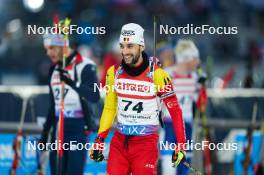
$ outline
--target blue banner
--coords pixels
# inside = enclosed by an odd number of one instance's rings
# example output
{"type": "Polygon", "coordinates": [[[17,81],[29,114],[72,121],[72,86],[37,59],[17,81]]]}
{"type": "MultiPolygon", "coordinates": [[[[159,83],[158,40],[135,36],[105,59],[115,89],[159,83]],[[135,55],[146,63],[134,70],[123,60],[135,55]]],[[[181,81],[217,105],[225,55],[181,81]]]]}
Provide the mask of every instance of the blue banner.
{"type": "MultiPolygon", "coordinates": [[[[28,149],[28,142],[34,143],[32,142],[37,139],[38,136],[34,135],[28,135],[23,137],[23,139],[21,147],[21,160],[19,166],[17,170],[17,175],[37,175],[37,153],[36,151],[32,149],[28,149]]],[[[0,174],[3,175],[9,175],[14,157],[13,143],[15,138],[15,134],[0,134],[0,174]]],[[[89,159],[89,151],[87,151],[87,158],[84,175],[99,175],[106,174],[106,163],[108,162],[104,161],[99,163],[97,163],[89,159]]],[[[108,137],[105,142],[105,146],[104,155],[106,156],[106,160],[109,150],[110,142],[112,138],[114,132],[110,132],[108,137]]],[[[93,134],[90,134],[88,139],[90,143],[93,143],[95,139],[96,135],[96,133],[91,133],[93,134]]],[[[46,175],[50,175],[49,168],[49,163],[47,160],[46,167],[46,175]]]]}

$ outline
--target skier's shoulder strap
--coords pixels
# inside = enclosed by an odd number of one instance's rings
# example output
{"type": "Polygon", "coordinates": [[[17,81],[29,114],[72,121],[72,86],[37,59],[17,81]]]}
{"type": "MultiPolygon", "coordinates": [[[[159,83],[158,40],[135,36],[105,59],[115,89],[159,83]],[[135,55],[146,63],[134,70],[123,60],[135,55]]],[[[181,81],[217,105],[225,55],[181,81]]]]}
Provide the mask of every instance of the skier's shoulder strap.
{"type": "Polygon", "coordinates": [[[121,73],[122,73],[123,69],[121,64],[115,64],[114,67],[114,78],[115,82],[116,80],[121,73]]]}
{"type": "Polygon", "coordinates": [[[154,76],[155,70],[161,67],[161,64],[158,58],[156,57],[149,57],[149,59],[150,65],[149,63],[150,69],[150,75],[154,82],[154,76]]]}

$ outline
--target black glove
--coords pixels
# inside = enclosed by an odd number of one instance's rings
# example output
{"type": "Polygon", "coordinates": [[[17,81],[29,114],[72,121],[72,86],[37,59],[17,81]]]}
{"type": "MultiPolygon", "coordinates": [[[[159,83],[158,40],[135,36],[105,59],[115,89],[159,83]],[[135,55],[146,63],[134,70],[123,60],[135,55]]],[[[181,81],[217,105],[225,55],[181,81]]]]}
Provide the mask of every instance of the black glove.
{"type": "Polygon", "coordinates": [[[95,146],[94,144],[92,150],[91,148],[90,159],[91,159],[95,161],[96,162],[100,162],[104,160],[103,150],[104,148],[104,139],[103,139],[99,137],[98,136],[95,140],[95,146]]]}
{"type": "Polygon", "coordinates": [[[206,82],[207,78],[206,76],[200,76],[198,79],[198,83],[203,84],[206,82]]]}
{"type": "Polygon", "coordinates": [[[102,152],[102,150],[91,150],[90,158],[96,162],[100,162],[104,160],[104,156],[102,152]]]}
{"type": "Polygon", "coordinates": [[[207,78],[207,74],[203,71],[201,67],[198,67],[197,69],[198,79],[198,83],[203,84],[206,82],[207,78]]]}
{"type": "Polygon", "coordinates": [[[56,70],[60,72],[59,73],[61,81],[63,81],[67,84],[73,88],[76,87],[75,83],[70,77],[70,75],[67,70],[65,70],[61,68],[57,68],[56,70]]]}

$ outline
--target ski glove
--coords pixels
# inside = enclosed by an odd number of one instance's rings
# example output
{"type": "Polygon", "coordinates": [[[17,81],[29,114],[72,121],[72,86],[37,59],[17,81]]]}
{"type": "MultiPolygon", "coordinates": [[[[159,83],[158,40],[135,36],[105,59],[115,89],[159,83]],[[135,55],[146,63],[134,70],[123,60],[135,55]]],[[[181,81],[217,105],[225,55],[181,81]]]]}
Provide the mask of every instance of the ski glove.
{"type": "Polygon", "coordinates": [[[104,160],[103,149],[104,151],[104,139],[100,137],[97,137],[95,140],[95,144],[94,144],[92,149],[91,150],[90,155],[90,159],[94,160],[96,162],[100,162],[104,160]]]}
{"type": "Polygon", "coordinates": [[[70,77],[70,75],[67,70],[65,70],[61,68],[57,68],[57,69],[59,72],[60,77],[61,81],[63,81],[67,84],[73,88],[75,87],[75,83],[70,77]]]}
{"type": "Polygon", "coordinates": [[[172,160],[173,166],[174,167],[178,166],[181,162],[185,161],[185,155],[184,151],[177,151],[177,153],[174,149],[172,156],[172,160]]]}

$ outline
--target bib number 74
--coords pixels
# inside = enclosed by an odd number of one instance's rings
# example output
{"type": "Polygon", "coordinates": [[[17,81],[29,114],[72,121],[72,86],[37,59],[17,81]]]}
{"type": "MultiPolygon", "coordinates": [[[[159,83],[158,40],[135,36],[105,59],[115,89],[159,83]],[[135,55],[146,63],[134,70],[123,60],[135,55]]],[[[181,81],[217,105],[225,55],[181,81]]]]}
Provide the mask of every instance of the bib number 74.
{"type": "Polygon", "coordinates": [[[122,100],[122,102],[126,103],[126,104],[123,110],[126,111],[130,108],[132,108],[132,110],[137,112],[138,113],[142,112],[143,110],[143,102],[138,102],[138,103],[134,105],[132,103],[134,102],[127,100],[122,100]],[[132,105],[134,107],[129,107],[132,105]]]}

